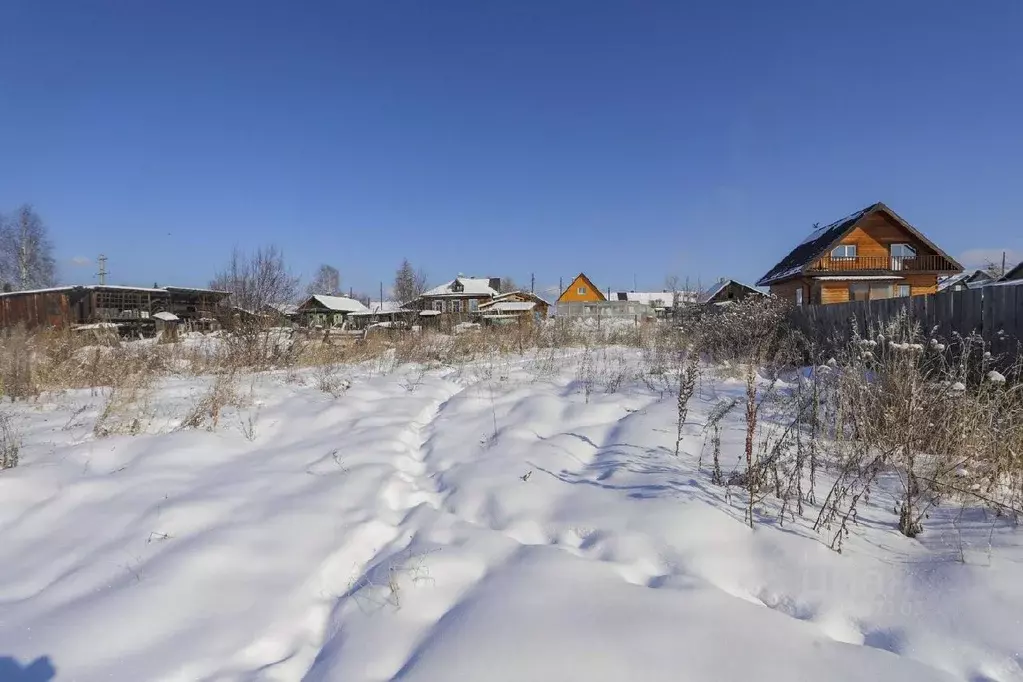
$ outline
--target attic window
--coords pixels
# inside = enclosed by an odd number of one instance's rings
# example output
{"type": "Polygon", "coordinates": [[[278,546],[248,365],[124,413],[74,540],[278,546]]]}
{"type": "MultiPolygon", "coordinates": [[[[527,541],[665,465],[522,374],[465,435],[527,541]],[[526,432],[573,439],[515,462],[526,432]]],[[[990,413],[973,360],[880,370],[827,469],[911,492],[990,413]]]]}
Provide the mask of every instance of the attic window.
{"type": "Polygon", "coordinates": [[[857,256],[857,246],[854,244],[843,244],[834,248],[831,252],[831,258],[836,259],[855,259],[857,256]]]}
{"type": "Polygon", "coordinates": [[[454,292],[459,293],[464,291],[464,285],[460,282],[456,280],[451,286],[451,290],[454,292]]]}
{"type": "Polygon", "coordinates": [[[577,295],[586,295],[587,293],[587,287],[585,286],[579,286],[577,289],[577,295]]]}

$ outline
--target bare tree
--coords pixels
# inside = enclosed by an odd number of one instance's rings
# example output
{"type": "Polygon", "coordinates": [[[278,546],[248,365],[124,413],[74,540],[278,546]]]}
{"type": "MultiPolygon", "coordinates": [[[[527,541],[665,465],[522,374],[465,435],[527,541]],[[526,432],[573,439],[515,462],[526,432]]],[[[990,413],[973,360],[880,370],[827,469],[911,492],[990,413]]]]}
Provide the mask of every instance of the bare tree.
{"type": "Polygon", "coordinates": [[[513,279],[509,277],[501,277],[499,289],[500,293],[507,293],[521,290],[513,279]]]}
{"type": "Polygon", "coordinates": [[[231,305],[248,311],[255,312],[267,306],[273,306],[292,302],[298,295],[299,278],[292,275],[284,263],[283,253],[275,244],[257,249],[251,256],[237,248],[232,252],[231,259],[222,270],[217,272],[209,286],[214,289],[231,292],[231,305]]]}
{"type": "Polygon", "coordinates": [[[393,295],[395,300],[402,305],[406,305],[420,296],[426,289],[426,274],[421,270],[415,270],[407,258],[404,259],[395,276],[393,295]]]}
{"type": "Polygon", "coordinates": [[[310,295],[321,294],[335,296],[343,295],[340,288],[341,279],[339,272],[336,267],[326,264],[322,264],[319,268],[314,278],[307,287],[306,293],[310,295]]]}
{"type": "Polygon", "coordinates": [[[7,284],[16,290],[51,287],[56,283],[56,270],[52,243],[49,238],[45,225],[29,204],[22,205],[13,217],[7,218],[0,216],[0,284],[7,284]]]}

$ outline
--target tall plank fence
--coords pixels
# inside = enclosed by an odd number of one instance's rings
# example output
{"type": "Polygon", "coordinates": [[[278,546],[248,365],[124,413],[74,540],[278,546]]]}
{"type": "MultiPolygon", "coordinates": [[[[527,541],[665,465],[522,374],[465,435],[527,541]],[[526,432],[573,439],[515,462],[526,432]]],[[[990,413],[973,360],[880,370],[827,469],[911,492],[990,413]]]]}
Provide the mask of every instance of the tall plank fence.
{"type": "Polygon", "coordinates": [[[805,306],[794,310],[793,317],[795,324],[811,337],[824,344],[848,339],[855,327],[861,336],[867,336],[904,311],[915,321],[919,323],[924,334],[943,341],[951,340],[956,334],[966,336],[975,333],[983,337],[993,355],[1017,355],[1023,342],[1023,282],[919,296],[823,305],[805,306]]]}

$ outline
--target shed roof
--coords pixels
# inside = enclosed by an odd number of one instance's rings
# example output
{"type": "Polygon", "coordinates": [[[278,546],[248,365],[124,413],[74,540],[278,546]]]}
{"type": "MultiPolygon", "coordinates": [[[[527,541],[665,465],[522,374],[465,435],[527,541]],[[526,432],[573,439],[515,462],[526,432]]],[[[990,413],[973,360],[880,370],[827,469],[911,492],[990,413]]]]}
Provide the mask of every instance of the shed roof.
{"type": "Polygon", "coordinates": [[[998,281],[1003,282],[1018,280],[1023,278],[1023,262],[1021,262],[1004,274],[998,281]]]}
{"type": "Polygon", "coordinates": [[[961,270],[959,264],[883,203],[878,202],[825,226],[816,228],[756,283],[759,287],[782,281],[801,274],[812,264],[822,256],[843,237],[853,229],[866,217],[878,212],[883,212],[918,239],[961,270]]]}

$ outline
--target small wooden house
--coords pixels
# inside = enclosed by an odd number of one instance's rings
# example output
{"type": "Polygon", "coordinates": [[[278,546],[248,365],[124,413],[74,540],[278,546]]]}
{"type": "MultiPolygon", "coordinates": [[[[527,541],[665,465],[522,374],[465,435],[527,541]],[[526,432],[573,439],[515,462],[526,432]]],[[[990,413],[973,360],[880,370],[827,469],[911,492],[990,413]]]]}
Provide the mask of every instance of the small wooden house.
{"type": "Polygon", "coordinates": [[[988,273],[979,269],[969,272],[964,272],[959,274],[944,278],[938,281],[937,292],[950,291],[955,291],[978,288],[982,287],[994,282],[995,278],[991,277],[988,273]]]}
{"type": "Polygon", "coordinates": [[[767,295],[753,287],[731,279],[722,279],[712,287],[702,294],[699,300],[700,305],[725,305],[751,297],[758,297],[763,298],[767,295]]]}
{"type": "Polygon", "coordinates": [[[368,311],[367,307],[357,300],[348,297],[330,296],[317,294],[311,296],[298,306],[297,314],[299,319],[305,326],[326,327],[342,327],[350,314],[368,311]]]}
{"type": "Polygon", "coordinates": [[[757,286],[769,287],[772,294],[797,305],[838,303],[853,300],[868,300],[936,293],[938,277],[962,272],[962,266],[884,204],[876,203],[841,219],[814,230],[757,282],[757,286]]]}
{"type": "Polygon", "coordinates": [[[607,297],[594,284],[584,273],[579,273],[559,296],[557,303],[600,302],[606,301],[607,297]]]}
{"type": "Polygon", "coordinates": [[[500,278],[478,278],[459,275],[455,279],[427,291],[411,306],[418,309],[462,316],[474,315],[478,312],[480,305],[491,300],[500,295],[500,278]]]}
{"type": "Polygon", "coordinates": [[[542,298],[531,292],[517,291],[499,295],[493,299],[479,305],[479,311],[482,321],[492,324],[502,324],[526,320],[537,321],[547,318],[549,311],[549,304],[542,298]]]}

